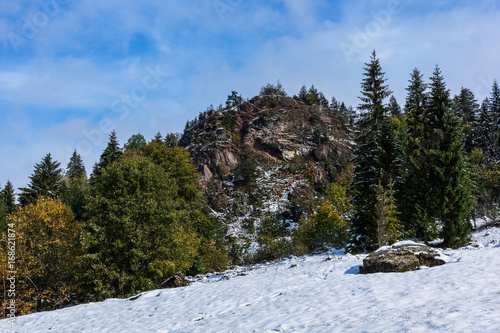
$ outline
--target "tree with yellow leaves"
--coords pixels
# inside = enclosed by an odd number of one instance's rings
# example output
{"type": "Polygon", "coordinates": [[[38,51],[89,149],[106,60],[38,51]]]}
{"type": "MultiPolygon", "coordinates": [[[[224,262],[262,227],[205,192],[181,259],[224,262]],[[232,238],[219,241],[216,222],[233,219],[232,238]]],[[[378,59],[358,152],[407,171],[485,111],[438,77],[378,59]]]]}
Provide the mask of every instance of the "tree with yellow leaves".
{"type": "Polygon", "coordinates": [[[26,314],[41,310],[58,308],[70,303],[71,294],[74,290],[74,273],[80,251],[79,237],[82,225],[76,221],[70,208],[57,199],[38,199],[36,202],[20,209],[10,217],[9,228],[15,231],[15,269],[7,268],[6,258],[8,253],[6,234],[3,235],[1,250],[1,265],[2,271],[16,271],[16,308],[19,314],[26,314]]]}

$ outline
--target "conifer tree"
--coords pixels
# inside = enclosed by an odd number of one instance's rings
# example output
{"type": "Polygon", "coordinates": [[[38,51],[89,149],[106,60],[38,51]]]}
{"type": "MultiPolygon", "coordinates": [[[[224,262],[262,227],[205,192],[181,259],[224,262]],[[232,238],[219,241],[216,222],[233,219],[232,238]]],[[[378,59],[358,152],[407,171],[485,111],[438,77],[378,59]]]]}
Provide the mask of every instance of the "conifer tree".
{"type": "Polygon", "coordinates": [[[75,150],[72,155],[66,169],[66,174],[70,179],[79,178],[80,178],[86,175],[86,171],[84,165],[82,157],[75,150]]]}
{"type": "Polygon", "coordinates": [[[101,173],[103,169],[105,169],[109,166],[114,162],[118,160],[122,154],[115,131],[113,130],[109,136],[109,140],[107,146],[101,155],[99,162],[94,165],[93,172],[90,178],[90,182],[94,183],[101,173]]]}
{"type": "Polygon", "coordinates": [[[63,177],[59,162],[53,161],[50,153],[45,156],[41,162],[35,165],[35,169],[33,173],[30,177],[30,182],[26,188],[20,188],[21,192],[19,200],[22,207],[35,202],[39,198],[58,198],[61,194],[63,177]]]}
{"type": "Polygon", "coordinates": [[[9,179],[6,184],[1,193],[4,201],[7,214],[9,215],[13,213],[17,210],[17,207],[15,197],[14,188],[12,184],[9,179]]]}
{"type": "Polygon", "coordinates": [[[398,204],[401,214],[401,219],[403,223],[404,231],[406,237],[414,237],[418,234],[423,234],[417,230],[422,223],[427,223],[425,220],[426,216],[422,212],[426,204],[425,191],[420,187],[427,184],[421,184],[422,179],[426,177],[422,168],[425,157],[423,144],[425,132],[424,121],[426,114],[427,95],[426,92],[427,86],[423,80],[423,76],[418,69],[414,69],[409,80],[410,85],[406,88],[407,92],[405,107],[405,113],[407,114],[406,125],[406,134],[404,139],[403,156],[404,156],[402,181],[397,184],[398,200],[398,204]]]}
{"type": "Polygon", "coordinates": [[[472,139],[473,147],[478,148],[482,150],[487,161],[491,162],[495,160],[496,156],[496,149],[495,138],[493,128],[493,121],[490,113],[488,109],[488,99],[486,98],[481,105],[479,115],[474,125],[472,133],[472,139]]]}
{"type": "Polygon", "coordinates": [[[378,223],[376,215],[377,197],[376,187],[379,183],[385,189],[391,182],[389,171],[385,169],[388,163],[386,159],[386,148],[382,144],[381,128],[387,120],[387,109],[383,101],[391,95],[382,71],[379,60],[373,51],[370,63],[366,64],[360,99],[361,103],[358,108],[362,113],[358,123],[359,134],[357,134],[354,164],[356,165],[353,184],[354,195],[353,202],[355,211],[351,223],[351,231],[353,238],[351,242],[352,250],[373,250],[378,244],[378,223]]]}
{"type": "Polygon", "coordinates": [[[77,221],[84,221],[87,201],[86,197],[89,192],[89,186],[85,169],[81,156],[75,151],[72,156],[67,166],[66,173],[67,177],[64,182],[64,190],[62,196],[63,202],[72,209],[73,213],[77,221]]]}
{"type": "Polygon", "coordinates": [[[147,144],[147,143],[143,135],[139,133],[137,134],[135,134],[130,137],[127,142],[124,146],[124,150],[126,151],[134,149],[140,149],[147,144]]]}
{"type": "Polygon", "coordinates": [[[389,111],[391,115],[392,116],[397,117],[401,117],[402,113],[401,107],[399,105],[394,95],[391,95],[389,102],[389,111]]]}
{"type": "Polygon", "coordinates": [[[496,160],[500,160],[500,101],[500,88],[497,81],[495,79],[492,88],[491,95],[489,101],[489,110],[493,123],[493,127],[495,144],[495,148],[496,160]]]}
{"type": "Polygon", "coordinates": [[[421,166],[424,171],[425,178],[421,179],[421,183],[425,183],[421,193],[427,198],[424,208],[424,215],[431,219],[427,220],[435,225],[424,225],[423,235],[425,241],[429,241],[429,228],[434,229],[438,221],[442,224],[444,241],[445,245],[454,247],[462,245],[467,242],[470,232],[470,227],[466,218],[471,209],[472,196],[471,192],[472,182],[470,178],[470,169],[464,153],[465,138],[461,121],[451,108],[449,93],[439,68],[437,65],[431,80],[429,97],[427,107],[427,113],[424,119],[425,132],[423,145],[425,150],[425,157],[424,162],[421,166]]]}

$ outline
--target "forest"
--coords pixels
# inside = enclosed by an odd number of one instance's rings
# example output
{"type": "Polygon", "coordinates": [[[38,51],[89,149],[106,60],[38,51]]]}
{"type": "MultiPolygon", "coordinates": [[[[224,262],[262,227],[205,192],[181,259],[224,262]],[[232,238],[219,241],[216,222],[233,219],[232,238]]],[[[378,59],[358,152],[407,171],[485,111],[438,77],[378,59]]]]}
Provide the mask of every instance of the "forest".
{"type": "MultiPolygon", "coordinates": [[[[238,262],[241,255],[227,239],[228,226],[214,212],[199,183],[200,174],[179,134],[158,135],[148,142],[141,134],[133,135],[122,147],[113,131],[99,160],[88,174],[80,155],[75,151],[65,168],[48,153],[34,168],[28,185],[17,190],[9,180],[2,188],[0,202],[0,228],[2,235],[0,250],[0,267],[3,272],[16,270],[16,309],[20,315],[115,297],[128,297],[142,291],[177,286],[183,277],[224,270],[238,262]],[[15,268],[9,260],[15,256],[15,268]]],[[[438,66],[427,80],[417,68],[410,74],[405,103],[401,107],[392,94],[379,60],[374,50],[369,62],[365,64],[358,107],[353,108],[332,98],[330,103],[313,85],[309,90],[304,86],[295,96],[289,97],[280,83],[263,86],[259,95],[288,97],[303,104],[327,110],[341,118],[353,139],[352,158],[345,169],[349,171],[319,189],[320,194],[307,214],[300,215],[297,228],[287,233],[283,226],[284,217],[270,216],[262,222],[258,231],[260,244],[268,253],[253,258],[253,262],[309,253],[330,247],[343,248],[352,253],[365,253],[404,239],[413,239],[447,248],[457,248],[468,244],[477,217],[497,218],[499,214],[500,175],[500,88],[495,80],[488,98],[478,102],[470,89],[464,88],[453,97],[438,66]]],[[[228,179],[244,191],[250,191],[256,178],[255,156],[252,148],[241,145],[240,159],[228,179]]],[[[228,115],[223,126],[232,130],[234,123],[229,111],[245,100],[234,91],[217,110],[228,115]]],[[[289,168],[306,175],[314,173],[314,163],[298,168],[297,158],[283,163],[289,168]]],[[[186,130],[196,124],[196,119],[187,123],[186,130]]],[[[317,139],[321,146],[321,132],[317,139]]]]}

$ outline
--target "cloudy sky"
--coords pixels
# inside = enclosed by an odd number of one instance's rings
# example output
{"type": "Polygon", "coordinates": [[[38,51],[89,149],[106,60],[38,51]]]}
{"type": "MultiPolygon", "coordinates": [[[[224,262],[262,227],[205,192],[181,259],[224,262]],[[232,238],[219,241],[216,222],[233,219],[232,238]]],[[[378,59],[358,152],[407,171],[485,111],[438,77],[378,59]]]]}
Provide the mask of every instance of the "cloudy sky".
{"type": "Polygon", "coordinates": [[[487,96],[494,79],[500,79],[500,44],[497,36],[500,29],[500,6],[497,0],[472,1],[458,0],[253,0],[145,0],[141,1],[119,0],[0,0],[0,186],[10,179],[16,187],[25,186],[34,166],[49,152],[65,167],[74,149],[83,156],[89,172],[106,145],[108,133],[115,128],[122,145],[132,134],[141,133],[149,140],[157,133],[181,132],[187,120],[192,119],[209,106],[224,102],[233,89],[249,99],[257,94],[261,86],[280,81],[291,96],[303,86],[313,84],[329,98],[333,97],[357,107],[363,67],[373,49],[377,51],[390,86],[399,102],[403,105],[409,73],[417,66],[428,78],[438,63],[453,95],[463,86],[470,88],[479,100],[487,96]]]}

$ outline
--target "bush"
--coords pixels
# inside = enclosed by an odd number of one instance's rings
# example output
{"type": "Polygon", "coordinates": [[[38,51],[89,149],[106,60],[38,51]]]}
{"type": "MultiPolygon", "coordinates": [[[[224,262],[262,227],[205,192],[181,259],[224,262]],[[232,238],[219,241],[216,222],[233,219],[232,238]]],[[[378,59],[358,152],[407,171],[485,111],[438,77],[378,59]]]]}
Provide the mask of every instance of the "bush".
{"type": "Polygon", "coordinates": [[[297,231],[295,232],[294,237],[295,244],[298,254],[305,254],[300,252],[306,251],[309,252],[335,247],[336,248],[340,248],[344,247],[347,239],[347,226],[343,219],[339,215],[330,204],[322,204],[310,218],[309,220],[302,220],[297,231]]]}

